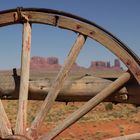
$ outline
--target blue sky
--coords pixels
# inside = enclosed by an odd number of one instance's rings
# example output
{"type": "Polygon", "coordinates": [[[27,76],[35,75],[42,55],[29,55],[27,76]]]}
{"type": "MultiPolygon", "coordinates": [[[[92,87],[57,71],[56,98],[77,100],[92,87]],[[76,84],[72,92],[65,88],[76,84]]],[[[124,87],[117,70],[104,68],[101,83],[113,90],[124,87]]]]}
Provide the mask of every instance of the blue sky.
{"type": "MultiPolygon", "coordinates": [[[[0,5],[0,11],[7,9],[15,8],[20,6],[25,7],[29,7],[46,8],[59,10],[72,13],[92,21],[98,24],[106,29],[112,33],[120,39],[125,43],[140,57],[140,0],[1,0],[0,5]]],[[[31,56],[37,55],[46,57],[51,56],[55,56],[59,58],[61,65],[67,55],[67,54],[75,40],[76,34],[70,31],[63,30],[45,25],[33,25],[32,38],[32,43],[31,56]]],[[[0,54],[0,69],[7,69],[20,66],[21,45],[22,33],[22,25],[13,25],[0,28],[0,47],[1,49],[0,54]]],[[[91,61],[100,60],[111,61],[112,64],[115,57],[117,58],[102,46],[94,41],[88,39],[86,43],[77,60],[78,64],[88,67],[91,61]]]]}

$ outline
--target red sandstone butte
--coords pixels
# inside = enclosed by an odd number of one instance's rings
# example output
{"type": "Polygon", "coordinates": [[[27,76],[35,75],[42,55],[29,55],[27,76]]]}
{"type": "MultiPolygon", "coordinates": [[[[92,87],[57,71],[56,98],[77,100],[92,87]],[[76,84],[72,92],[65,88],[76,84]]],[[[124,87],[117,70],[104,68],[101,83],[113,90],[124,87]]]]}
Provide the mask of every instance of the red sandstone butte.
{"type": "Polygon", "coordinates": [[[61,68],[61,64],[60,66],[58,58],[54,57],[46,57],[48,58],[37,56],[35,56],[31,58],[31,61],[30,66],[31,70],[51,70],[56,71],[60,69],[61,68]]]}
{"type": "MultiPolygon", "coordinates": [[[[60,70],[61,66],[59,63],[59,61],[57,57],[45,57],[35,56],[31,58],[31,62],[30,65],[31,70],[35,70],[44,71],[44,70],[51,71],[56,71],[60,70]]],[[[91,61],[91,64],[89,68],[91,70],[111,70],[109,69],[121,71],[124,70],[121,67],[120,61],[117,59],[114,60],[114,65],[112,66],[111,67],[110,62],[100,61],[91,61]]],[[[72,67],[71,71],[77,72],[82,71],[88,70],[87,69],[81,66],[80,66],[75,62],[72,67]]]]}
{"type": "Polygon", "coordinates": [[[75,62],[72,67],[72,71],[83,71],[87,69],[85,68],[81,66],[80,66],[75,62]]]}
{"type": "Polygon", "coordinates": [[[112,66],[111,67],[110,62],[100,61],[92,61],[90,66],[89,69],[96,70],[110,70],[110,69],[122,71],[123,69],[121,67],[120,61],[117,59],[114,60],[114,65],[112,66]]]}
{"type": "MultiPolygon", "coordinates": [[[[31,61],[30,66],[31,70],[38,70],[43,71],[45,70],[50,71],[56,71],[60,70],[61,66],[59,63],[59,61],[57,57],[45,57],[35,56],[31,58],[31,61]]],[[[80,66],[76,63],[74,63],[71,70],[74,71],[79,71],[84,70],[86,69],[80,66]]]]}

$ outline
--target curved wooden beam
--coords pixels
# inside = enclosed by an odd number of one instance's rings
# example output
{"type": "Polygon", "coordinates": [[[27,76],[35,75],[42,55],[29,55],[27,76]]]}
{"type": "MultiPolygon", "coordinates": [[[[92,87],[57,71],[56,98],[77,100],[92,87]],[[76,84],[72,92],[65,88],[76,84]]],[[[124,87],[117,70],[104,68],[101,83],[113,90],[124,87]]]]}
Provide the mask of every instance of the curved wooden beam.
{"type": "MultiPolygon", "coordinates": [[[[22,9],[22,12],[29,18],[29,22],[34,23],[48,24],[53,26],[57,26],[61,28],[63,28],[77,32],[78,32],[87,36],[95,40],[100,43],[121,59],[122,61],[128,68],[140,84],[140,60],[127,46],[114,36],[110,33],[101,27],[97,25],[94,23],[88,21],[76,16],[63,12],[53,10],[41,9],[22,9]]],[[[22,22],[22,19],[20,22],[19,18],[15,18],[17,17],[17,11],[18,10],[14,9],[9,11],[0,12],[0,26],[4,26],[8,24],[13,24],[22,22]]]]}

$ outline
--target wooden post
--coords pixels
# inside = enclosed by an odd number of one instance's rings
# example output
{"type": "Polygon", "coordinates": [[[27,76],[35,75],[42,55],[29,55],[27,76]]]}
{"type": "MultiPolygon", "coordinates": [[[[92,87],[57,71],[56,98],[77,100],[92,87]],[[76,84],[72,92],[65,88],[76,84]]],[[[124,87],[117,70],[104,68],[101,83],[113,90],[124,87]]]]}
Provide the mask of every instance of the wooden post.
{"type": "Polygon", "coordinates": [[[41,126],[44,119],[54,103],[57,96],[59,92],[62,87],[64,82],[67,77],[69,72],[77,57],[79,53],[85,42],[86,38],[84,35],[79,35],[69,54],[64,64],[64,66],[63,66],[58,74],[58,75],[52,84],[52,85],[46,98],[41,107],[41,108],[31,126],[31,127],[28,132],[29,137],[31,137],[35,138],[37,136],[35,136],[37,132],[37,128],[38,130],[40,126],[41,126]]]}
{"type": "Polygon", "coordinates": [[[67,128],[77,121],[83,116],[89,112],[91,110],[103,100],[108,96],[114,92],[122,87],[130,78],[130,74],[128,73],[124,73],[124,74],[117,79],[117,80],[112,83],[107,87],[104,89],[98,94],[86,103],[76,111],[64,120],[63,123],[61,123],[55,128],[47,135],[46,135],[39,139],[40,140],[51,140],[56,137],[56,136],[62,132],[67,128]]]}
{"type": "Polygon", "coordinates": [[[26,126],[27,110],[27,106],[28,92],[29,78],[29,74],[30,58],[30,54],[31,38],[31,26],[29,22],[25,22],[27,23],[24,23],[23,28],[23,35],[22,46],[22,50],[21,67],[21,75],[20,84],[19,99],[19,103],[17,117],[15,130],[15,134],[18,134],[23,135],[25,132],[26,126]]]}
{"type": "Polygon", "coordinates": [[[0,137],[4,138],[9,135],[12,135],[11,125],[8,118],[3,106],[1,99],[0,102],[0,137]]]}

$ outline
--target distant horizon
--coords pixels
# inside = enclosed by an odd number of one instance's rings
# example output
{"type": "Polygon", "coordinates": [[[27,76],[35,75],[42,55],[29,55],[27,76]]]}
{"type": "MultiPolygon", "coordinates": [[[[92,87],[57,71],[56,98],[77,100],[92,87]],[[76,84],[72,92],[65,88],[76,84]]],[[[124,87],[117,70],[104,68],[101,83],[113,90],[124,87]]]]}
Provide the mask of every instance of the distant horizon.
{"type": "MultiPolygon", "coordinates": [[[[86,66],[80,65],[77,61],[74,63],[78,64],[78,65],[86,68],[89,68],[92,62],[101,62],[99,61],[103,62],[107,62],[105,63],[110,62],[110,66],[115,66],[113,65],[114,63],[114,62],[116,59],[119,60],[120,64],[120,67],[124,67],[121,65],[121,60],[117,58],[114,58],[113,64],[112,65],[110,59],[109,61],[101,60],[102,59],[98,60],[100,59],[96,60],[92,60],[90,61],[90,65],[88,67],[86,66]]],[[[45,59],[50,58],[57,58],[60,65],[63,65],[63,63],[60,63],[59,58],[55,56],[32,56],[31,59],[35,57],[47,58],[45,59]]]]}
{"type": "MultiPolygon", "coordinates": [[[[123,66],[121,60],[116,57],[116,59],[115,57],[112,61],[114,62],[112,62],[109,60],[103,60],[99,59],[97,60],[93,59],[95,60],[90,60],[90,64],[88,66],[82,65],[80,65],[77,61],[75,62],[78,66],[83,67],[87,69],[90,68],[92,62],[106,62],[104,63],[110,62],[110,66],[113,67],[114,65],[114,63],[115,59],[119,60],[120,64],[120,69],[121,67],[124,71],[126,68],[126,66],[123,66]]],[[[61,65],[62,67],[63,63],[60,63],[60,61],[58,57],[54,56],[40,56],[34,55],[36,56],[31,56],[31,59],[29,60],[32,60],[32,58],[37,57],[45,58],[45,59],[49,58],[53,58],[53,57],[57,58],[60,65],[61,65]]],[[[6,68],[0,68],[0,70],[12,70],[13,68],[20,69],[20,66],[16,67],[6,68]]]]}
{"type": "MultiPolygon", "coordinates": [[[[110,0],[105,1],[101,0],[83,0],[77,1],[73,0],[69,1],[61,0],[58,2],[55,0],[39,1],[29,0],[31,1],[26,0],[22,1],[17,0],[13,1],[5,0],[1,2],[0,7],[0,11],[4,10],[11,9],[18,7],[28,7],[45,8],[58,10],[67,12],[82,17],[95,23],[104,28],[120,39],[124,43],[140,57],[140,47],[139,49],[140,41],[140,20],[139,16],[140,10],[140,0],[118,0],[114,1],[110,0]]],[[[57,56],[59,59],[62,65],[64,61],[77,36],[74,32],[46,25],[38,24],[32,24],[32,35],[31,52],[31,56],[39,55],[40,56],[57,56]]],[[[21,59],[22,37],[22,24],[13,25],[2,27],[0,27],[0,49],[1,47],[0,56],[0,69],[9,69],[15,67],[20,67],[21,59]]],[[[110,61],[113,65],[113,60],[117,57],[100,44],[92,39],[88,38],[85,44],[78,57],[76,62],[80,65],[87,67],[90,65],[90,60],[99,60],[110,61]]],[[[125,67],[121,61],[121,65],[124,69],[125,67]]]]}

